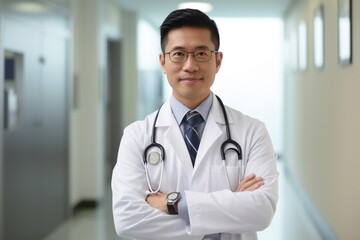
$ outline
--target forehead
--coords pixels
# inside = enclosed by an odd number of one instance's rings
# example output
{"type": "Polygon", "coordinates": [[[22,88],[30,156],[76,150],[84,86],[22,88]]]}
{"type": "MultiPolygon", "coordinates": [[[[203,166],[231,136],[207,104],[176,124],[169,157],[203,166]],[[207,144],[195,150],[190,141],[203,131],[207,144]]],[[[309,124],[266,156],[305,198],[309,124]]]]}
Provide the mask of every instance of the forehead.
{"type": "Polygon", "coordinates": [[[191,49],[202,48],[206,47],[212,50],[215,46],[212,41],[211,34],[210,30],[205,28],[187,27],[182,27],[180,28],[172,29],[168,34],[166,43],[165,48],[167,50],[171,50],[177,48],[191,49]]]}

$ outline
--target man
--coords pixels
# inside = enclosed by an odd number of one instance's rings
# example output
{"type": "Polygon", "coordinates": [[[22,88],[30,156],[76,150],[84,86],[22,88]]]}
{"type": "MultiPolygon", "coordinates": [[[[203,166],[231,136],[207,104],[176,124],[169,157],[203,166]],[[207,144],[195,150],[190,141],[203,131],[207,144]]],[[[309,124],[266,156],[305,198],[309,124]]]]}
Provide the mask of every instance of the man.
{"type": "Polygon", "coordinates": [[[228,107],[223,107],[220,99],[211,92],[210,88],[221,65],[223,54],[218,52],[220,43],[218,30],[215,22],[202,12],[190,9],[172,11],[160,27],[162,52],[160,56],[160,64],[172,89],[172,96],[159,110],[147,116],[145,120],[136,122],[126,128],[120,144],[117,163],[114,169],[112,178],[114,223],[118,235],[139,239],[252,239],[257,239],[256,232],[264,229],[269,225],[276,209],[277,198],[277,182],[276,157],[269,136],[263,123],[228,107]],[[228,140],[230,133],[232,139],[228,140]]]}

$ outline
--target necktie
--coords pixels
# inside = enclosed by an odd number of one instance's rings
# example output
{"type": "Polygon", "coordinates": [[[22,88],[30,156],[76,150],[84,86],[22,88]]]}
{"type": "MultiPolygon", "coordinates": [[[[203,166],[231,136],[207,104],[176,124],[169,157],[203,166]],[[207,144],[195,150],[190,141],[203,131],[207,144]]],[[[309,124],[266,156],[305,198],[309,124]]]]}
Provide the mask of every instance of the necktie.
{"type": "Polygon", "coordinates": [[[185,134],[185,142],[187,146],[192,162],[192,163],[194,167],[195,160],[197,153],[198,148],[200,143],[200,139],[196,126],[203,121],[202,117],[201,116],[198,112],[194,111],[189,111],[185,116],[188,126],[188,128],[185,134]]]}

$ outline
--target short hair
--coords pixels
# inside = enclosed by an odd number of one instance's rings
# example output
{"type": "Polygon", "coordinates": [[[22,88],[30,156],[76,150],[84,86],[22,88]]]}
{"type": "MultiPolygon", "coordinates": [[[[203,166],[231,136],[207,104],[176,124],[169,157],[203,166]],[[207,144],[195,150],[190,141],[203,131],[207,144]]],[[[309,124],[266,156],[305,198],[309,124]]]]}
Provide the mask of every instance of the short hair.
{"type": "Polygon", "coordinates": [[[161,48],[164,54],[165,52],[165,47],[167,40],[168,33],[173,29],[184,27],[195,27],[209,29],[211,33],[212,40],[215,45],[215,51],[218,51],[220,46],[220,38],[217,26],[214,20],[210,19],[206,14],[196,9],[186,9],[181,9],[172,11],[165,19],[160,27],[161,48]]]}

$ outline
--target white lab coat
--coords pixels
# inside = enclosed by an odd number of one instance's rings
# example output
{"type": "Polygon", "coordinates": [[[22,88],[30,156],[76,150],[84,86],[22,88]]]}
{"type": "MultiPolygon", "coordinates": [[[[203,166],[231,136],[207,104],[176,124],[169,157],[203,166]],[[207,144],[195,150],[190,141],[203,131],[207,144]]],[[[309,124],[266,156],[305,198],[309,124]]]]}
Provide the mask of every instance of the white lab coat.
{"type": "MultiPolygon", "coordinates": [[[[166,194],[174,191],[185,192],[191,226],[186,226],[184,220],[177,215],[169,215],[149,206],[145,200],[147,194],[148,186],[144,170],[143,159],[144,150],[151,141],[153,124],[156,112],[150,115],[144,120],[136,122],[128,126],[125,130],[120,144],[117,163],[113,171],[112,182],[114,223],[118,235],[139,239],[187,239],[202,239],[206,234],[221,233],[221,239],[235,239],[250,240],[257,239],[256,232],[264,229],[269,225],[275,212],[278,195],[277,185],[278,173],[276,167],[276,157],[267,131],[263,123],[244,115],[236,110],[226,107],[230,125],[231,137],[240,144],[243,154],[243,158],[246,163],[245,176],[251,173],[263,177],[265,183],[259,190],[243,192],[232,192],[236,189],[238,182],[238,166],[234,154],[229,152],[226,164],[232,189],[229,190],[222,163],[220,152],[220,146],[226,139],[226,131],[223,113],[217,99],[213,96],[213,102],[202,137],[195,163],[193,167],[179,127],[171,111],[169,102],[165,102],[160,111],[156,126],[156,142],[162,144],[165,150],[164,170],[162,185],[160,191],[166,194]]],[[[157,188],[159,183],[161,164],[154,165],[148,164],[149,172],[153,188],[157,188]]]]}

